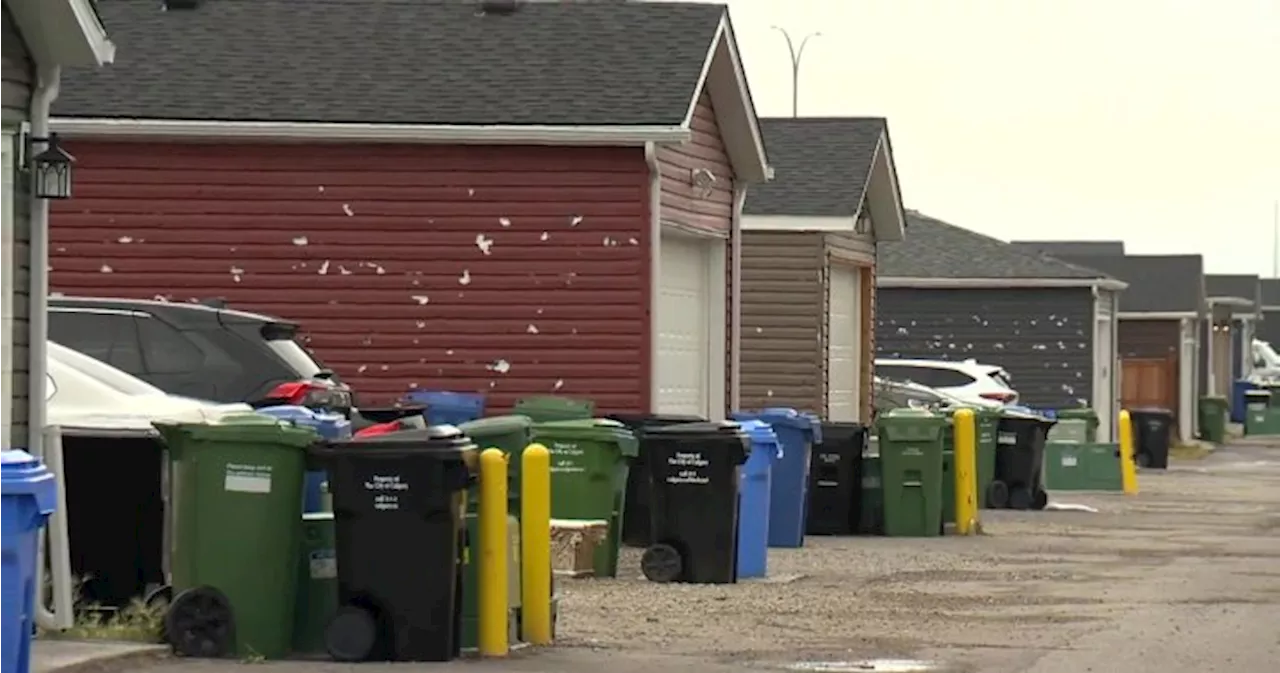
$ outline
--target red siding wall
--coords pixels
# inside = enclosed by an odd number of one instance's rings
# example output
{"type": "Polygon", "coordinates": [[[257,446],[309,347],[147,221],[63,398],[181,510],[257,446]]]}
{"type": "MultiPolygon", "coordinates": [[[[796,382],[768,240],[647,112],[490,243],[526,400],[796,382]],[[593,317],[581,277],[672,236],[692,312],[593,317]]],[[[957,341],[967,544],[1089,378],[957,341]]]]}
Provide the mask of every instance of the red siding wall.
{"type": "Polygon", "coordinates": [[[385,403],[414,388],[486,392],[492,409],[503,409],[525,394],[554,394],[591,397],[607,412],[648,409],[648,224],[647,169],[640,148],[600,148],[76,143],[69,148],[77,157],[76,196],[52,215],[52,290],[66,293],[166,298],[176,302],[221,295],[233,306],[300,321],[313,351],[354,385],[364,398],[385,403]]]}

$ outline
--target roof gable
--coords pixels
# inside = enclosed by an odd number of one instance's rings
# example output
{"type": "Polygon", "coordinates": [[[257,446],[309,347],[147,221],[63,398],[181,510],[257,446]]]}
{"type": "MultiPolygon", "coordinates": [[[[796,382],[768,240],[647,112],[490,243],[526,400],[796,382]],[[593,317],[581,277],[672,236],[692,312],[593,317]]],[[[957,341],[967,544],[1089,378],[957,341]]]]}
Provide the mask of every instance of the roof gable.
{"type": "Polygon", "coordinates": [[[880,278],[1049,280],[1107,280],[1107,275],[1101,272],[1021,249],[1006,242],[912,211],[907,211],[908,232],[904,240],[880,244],[878,248],[878,274],[880,278]]]}
{"type": "Polygon", "coordinates": [[[1124,313],[1198,313],[1202,305],[1205,283],[1202,257],[1198,255],[1063,255],[1062,259],[1104,272],[1129,284],[1121,299],[1120,310],[1124,313]]]}
{"type": "Polygon", "coordinates": [[[764,118],[759,121],[773,176],[769,182],[754,186],[749,190],[743,211],[745,215],[781,215],[807,217],[854,217],[858,212],[878,148],[888,128],[884,118],[764,118]]]}
{"type": "Polygon", "coordinates": [[[115,39],[129,45],[109,70],[68,69],[54,112],[59,117],[392,124],[617,126],[683,123],[726,10],[721,5],[673,3],[523,3],[511,14],[486,14],[474,3],[401,0],[213,0],[191,9],[164,10],[156,0],[105,0],[98,6],[115,39]]]}

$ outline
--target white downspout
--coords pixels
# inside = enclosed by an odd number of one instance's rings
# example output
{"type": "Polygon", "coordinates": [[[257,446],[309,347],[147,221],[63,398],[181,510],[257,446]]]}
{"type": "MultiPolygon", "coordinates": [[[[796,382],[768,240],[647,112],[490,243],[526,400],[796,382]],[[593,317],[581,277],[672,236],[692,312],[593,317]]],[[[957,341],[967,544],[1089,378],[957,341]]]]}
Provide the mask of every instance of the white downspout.
{"type": "MultiPolygon", "coordinates": [[[[43,628],[54,630],[69,628],[73,624],[69,546],[65,495],[66,485],[60,441],[46,442],[47,409],[46,393],[48,325],[47,306],[49,290],[49,203],[32,193],[30,197],[29,283],[28,404],[28,447],[32,454],[44,458],[57,477],[58,506],[45,529],[52,572],[54,610],[50,611],[44,604],[41,590],[35,616],[37,624],[43,628]]],[[[36,84],[31,97],[29,115],[31,135],[38,138],[48,138],[51,107],[59,94],[61,68],[56,66],[37,66],[36,84]]],[[[39,549],[36,585],[42,587],[45,569],[45,543],[39,549]]]]}
{"type": "Polygon", "coordinates": [[[658,357],[659,328],[658,321],[660,302],[661,204],[661,172],[655,142],[646,142],[644,146],[645,161],[649,169],[649,270],[650,274],[648,311],[649,317],[649,352],[647,356],[649,371],[649,413],[656,413],[658,408],[659,390],[658,374],[659,370],[658,357]]]}
{"type": "Polygon", "coordinates": [[[741,382],[742,324],[741,310],[742,298],[742,214],[748,188],[745,183],[735,178],[734,184],[730,247],[731,253],[731,282],[732,286],[730,338],[731,342],[729,388],[727,392],[728,413],[740,409],[741,382]]]}

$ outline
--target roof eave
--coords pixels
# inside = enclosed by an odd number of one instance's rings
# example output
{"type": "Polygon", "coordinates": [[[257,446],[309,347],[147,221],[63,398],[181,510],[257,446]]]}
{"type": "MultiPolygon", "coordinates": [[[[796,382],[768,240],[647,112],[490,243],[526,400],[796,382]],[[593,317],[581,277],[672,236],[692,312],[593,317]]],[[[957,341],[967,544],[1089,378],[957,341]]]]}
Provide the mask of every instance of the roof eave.
{"type": "Polygon", "coordinates": [[[1119,319],[1124,320],[1133,320],[1154,321],[1171,320],[1194,319],[1198,318],[1199,314],[1195,311],[1121,311],[1117,314],[1119,319]]]}
{"type": "Polygon", "coordinates": [[[116,46],[110,41],[91,0],[6,0],[6,4],[20,28],[24,39],[38,64],[57,66],[101,66],[113,62],[116,46]]]}
{"type": "Polygon", "coordinates": [[[610,126],[526,125],[457,125],[243,121],[54,117],[51,121],[51,129],[67,137],[144,138],[211,138],[236,140],[397,143],[520,144],[549,145],[640,146],[646,143],[679,143],[690,139],[688,127],[654,125],[610,126]]]}
{"type": "Polygon", "coordinates": [[[872,163],[858,203],[868,203],[875,229],[875,237],[878,242],[895,242],[905,240],[906,216],[887,128],[881,131],[872,159],[872,163]]]}
{"type": "Polygon", "coordinates": [[[723,14],[708,49],[698,81],[692,92],[692,97],[681,127],[689,131],[701,93],[705,88],[712,97],[725,148],[737,179],[746,182],[763,182],[772,178],[772,172],[768,164],[763,137],[727,9],[723,14]]]}
{"type": "Polygon", "coordinates": [[[884,288],[951,289],[1050,289],[1069,288],[1092,289],[1111,291],[1121,291],[1129,286],[1120,280],[1105,278],[942,278],[878,276],[876,286],[884,288]]]}

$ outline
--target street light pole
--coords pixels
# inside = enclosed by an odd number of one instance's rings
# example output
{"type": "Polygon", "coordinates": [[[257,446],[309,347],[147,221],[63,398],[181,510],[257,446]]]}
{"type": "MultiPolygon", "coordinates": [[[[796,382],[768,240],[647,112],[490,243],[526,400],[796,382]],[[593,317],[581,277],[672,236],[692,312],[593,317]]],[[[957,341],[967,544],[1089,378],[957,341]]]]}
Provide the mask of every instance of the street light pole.
{"type": "Polygon", "coordinates": [[[791,60],[793,80],[792,85],[792,117],[798,117],[799,76],[803,54],[806,46],[811,39],[822,36],[820,32],[809,33],[802,38],[797,49],[788,31],[784,28],[775,25],[771,27],[782,34],[786,42],[791,60]]]}

